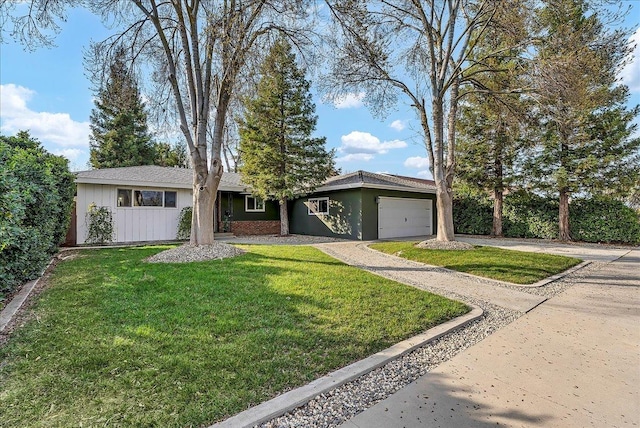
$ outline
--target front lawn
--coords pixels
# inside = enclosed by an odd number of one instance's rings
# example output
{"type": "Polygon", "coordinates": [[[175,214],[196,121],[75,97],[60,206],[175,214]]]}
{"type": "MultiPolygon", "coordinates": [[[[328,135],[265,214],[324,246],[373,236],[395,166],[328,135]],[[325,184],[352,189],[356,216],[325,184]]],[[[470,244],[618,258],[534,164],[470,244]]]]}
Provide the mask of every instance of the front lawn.
{"type": "Polygon", "coordinates": [[[435,266],[439,266],[454,270],[488,278],[519,284],[531,284],[555,274],[562,272],[580,263],[579,259],[564,256],[517,251],[485,246],[477,246],[470,250],[441,250],[423,249],[415,247],[417,242],[405,242],[388,242],[371,244],[370,248],[389,254],[393,254],[411,260],[435,266]]]}
{"type": "Polygon", "coordinates": [[[246,246],[247,254],[231,259],[185,264],[147,264],[141,260],[168,247],[84,250],[74,259],[60,263],[50,279],[50,286],[39,298],[30,321],[0,350],[0,418],[2,427],[133,426],[158,426],[167,427],[206,426],[385,348],[401,340],[468,311],[465,305],[349,267],[310,247],[272,246],[246,246]]]}

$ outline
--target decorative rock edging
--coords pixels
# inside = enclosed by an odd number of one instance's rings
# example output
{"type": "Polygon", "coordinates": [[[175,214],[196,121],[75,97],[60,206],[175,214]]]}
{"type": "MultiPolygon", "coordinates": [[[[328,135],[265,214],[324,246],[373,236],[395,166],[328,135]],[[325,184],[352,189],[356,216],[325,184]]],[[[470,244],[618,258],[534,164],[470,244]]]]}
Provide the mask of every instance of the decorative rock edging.
{"type": "Polygon", "coordinates": [[[403,341],[371,356],[335,371],[308,384],[280,395],[272,399],[233,416],[227,420],[214,424],[210,428],[252,427],[271,420],[307,403],[318,396],[354,380],[443,336],[482,318],[484,311],[476,306],[472,306],[472,310],[466,314],[432,328],[423,333],[403,341]]]}
{"type": "Polygon", "coordinates": [[[57,256],[55,254],[53,257],[37,279],[25,283],[6,306],[0,312],[0,334],[4,332],[7,327],[13,319],[43,276],[52,264],[57,256]]]}

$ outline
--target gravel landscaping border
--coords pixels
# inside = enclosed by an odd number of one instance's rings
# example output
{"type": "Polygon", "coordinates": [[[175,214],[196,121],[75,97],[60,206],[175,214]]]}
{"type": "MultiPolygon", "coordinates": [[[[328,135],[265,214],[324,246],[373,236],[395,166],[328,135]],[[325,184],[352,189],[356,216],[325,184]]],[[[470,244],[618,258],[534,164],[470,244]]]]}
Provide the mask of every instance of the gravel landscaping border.
{"type": "Polygon", "coordinates": [[[183,263],[212,260],[217,260],[234,257],[244,254],[245,251],[227,243],[218,241],[214,241],[211,245],[205,245],[195,246],[186,244],[166,250],[149,257],[144,260],[149,263],[183,263]]]}

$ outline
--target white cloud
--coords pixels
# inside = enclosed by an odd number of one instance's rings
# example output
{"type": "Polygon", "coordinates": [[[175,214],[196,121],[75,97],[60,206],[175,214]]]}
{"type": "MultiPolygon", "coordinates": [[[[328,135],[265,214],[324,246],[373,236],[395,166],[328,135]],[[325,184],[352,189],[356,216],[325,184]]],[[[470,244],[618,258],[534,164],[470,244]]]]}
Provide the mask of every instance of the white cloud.
{"type": "Polygon", "coordinates": [[[394,120],[389,126],[393,129],[400,131],[404,130],[406,127],[406,121],[400,120],[394,120]]]}
{"type": "Polygon", "coordinates": [[[429,159],[427,158],[417,156],[415,157],[410,157],[405,160],[404,165],[404,166],[409,168],[424,169],[429,167],[429,159]]]}
{"type": "Polygon", "coordinates": [[[382,142],[375,136],[366,132],[354,131],[349,134],[341,136],[342,145],[338,150],[342,153],[357,153],[380,154],[386,154],[389,150],[403,148],[407,147],[407,143],[401,140],[395,140],[382,142]]]}
{"type": "Polygon", "coordinates": [[[422,170],[417,173],[418,178],[419,177],[431,179],[433,178],[431,173],[430,170],[422,170]]]}
{"type": "Polygon", "coordinates": [[[72,163],[76,162],[81,157],[87,155],[86,151],[78,149],[68,148],[70,149],[59,149],[53,150],[53,154],[60,156],[64,156],[66,158],[72,163]]]}
{"type": "Polygon", "coordinates": [[[636,46],[634,51],[630,55],[630,62],[621,71],[620,76],[623,84],[627,85],[631,92],[640,92],[640,26],[630,38],[629,43],[636,46]]]}
{"type": "Polygon", "coordinates": [[[336,162],[351,162],[362,161],[367,162],[373,159],[375,157],[371,154],[363,153],[356,153],[352,154],[348,154],[342,157],[336,158],[336,162]]]}
{"type": "Polygon", "coordinates": [[[333,101],[334,106],[339,109],[358,108],[363,106],[363,100],[365,96],[365,92],[361,92],[356,94],[354,93],[350,93],[335,99],[333,101]]]}
{"type": "Polygon", "coordinates": [[[37,112],[30,109],[27,104],[37,92],[24,87],[12,84],[6,85],[0,85],[0,130],[6,134],[14,134],[22,130],[28,130],[32,136],[43,142],[64,147],[89,147],[90,122],[76,122],[66,113],[37,112]]]}

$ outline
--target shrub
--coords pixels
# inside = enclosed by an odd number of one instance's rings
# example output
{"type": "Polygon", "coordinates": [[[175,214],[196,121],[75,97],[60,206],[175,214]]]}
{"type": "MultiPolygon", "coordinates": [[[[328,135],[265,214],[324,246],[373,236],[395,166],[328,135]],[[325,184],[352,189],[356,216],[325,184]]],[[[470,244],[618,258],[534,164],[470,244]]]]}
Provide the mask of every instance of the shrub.
{"type": "Polygon", "coordinates": [[[505,236],[510,237],[540,238],[547,239],[553,239],[558,237],[559,230],[558,221],[558,203],[554,200],[523,192],[517,192],[505,196],[503,210],[503,231],[505,236]]]}
{"type": "Polygon", "coordinates": [[[105,244],[113,241],[114,230],[112,213],[108,207],[98,207],[92,203],[89,207],[86,216],[87,233],[86,242],[93,244],[105,244]]]}
{"type": "Polygon", "coordinates": [[[464,195],[466,196],[455,196],[453,206],[454,227],[455,233],[468,234],[486,235],[490,234],[492,230],[493,214],[493,207],[492,202],[489,198],[476,196],[464,195]]]}
{"type": "Polygon", "coordinates": [[[640,243],[640,218],[637,212],[622,202],[607,198],[600,197],[591,199],[579,199],[572,201],[570,208],[570,227],[572,238],[578,241],[608,243],[625,243],[636,244],[640,243]]]}
{"type": "Polygon", "coordinates": [[[19,285],[38,276],[46,265],[50,257],[64,240],[69,224],[74,192],[73,175],[69,172],[67,159],[52,155],[42,148],[37,140],[31,138],[27,132],[20,132],[14,137],[0,137],[0,293],[9,292],[19,285]]]}
{"type": "Polygon", "coordinates": [[[184,207],[181,211],[178,224],[178,228],[177,232],[176,239],[181,240],[185,240],[190,239],[191,230],[192,214],[192,207],[184,207]]]}

